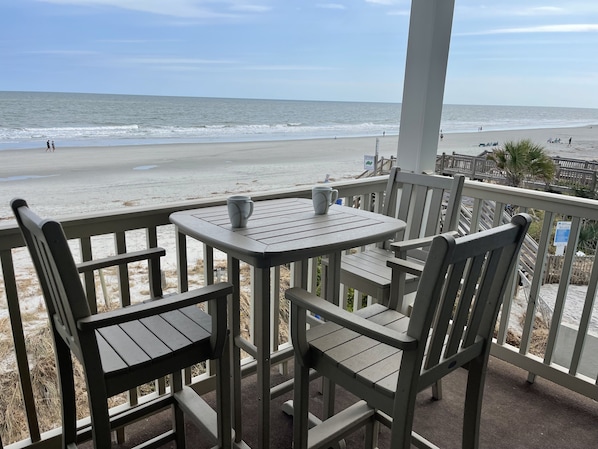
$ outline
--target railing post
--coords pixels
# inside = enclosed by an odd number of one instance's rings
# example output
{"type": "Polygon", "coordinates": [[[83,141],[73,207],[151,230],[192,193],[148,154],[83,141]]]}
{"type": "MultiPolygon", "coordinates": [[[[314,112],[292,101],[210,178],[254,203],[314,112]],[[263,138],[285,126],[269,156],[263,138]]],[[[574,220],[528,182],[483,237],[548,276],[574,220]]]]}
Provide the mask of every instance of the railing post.
{"type": "MultiPolygon", "coordinates": [[[[25,408],[25,413],[29,431],[29,437],[32,442],[38,442],[41,438],[37,412],[34,398],[30,371],[26,348],[22,319],[19,303],[14,266],[11,251],[0,251],[0,262],[6,295],[17,364],[21,387],[21,391],[25,408]]],[[[3,392],[3,395],[8,393],[3,392]]]]}

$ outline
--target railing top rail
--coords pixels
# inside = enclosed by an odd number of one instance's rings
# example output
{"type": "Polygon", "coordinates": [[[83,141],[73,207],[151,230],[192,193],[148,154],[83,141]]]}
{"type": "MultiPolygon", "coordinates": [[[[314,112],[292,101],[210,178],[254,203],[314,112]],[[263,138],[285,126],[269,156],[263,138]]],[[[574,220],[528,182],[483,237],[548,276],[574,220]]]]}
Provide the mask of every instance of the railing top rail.
{"type": "MultiPolygon", "coordinates": [[[[205,199],[191,200],[145,207],[138,207],[100,212],[92,214],[75,214],[62,217],[54,217],[60,220],[66,233],[69,238],[82,238],[105,233],[107,228],[112,232],[120,232],[170,224],[169,217],[172,212],[207,207],[226,203],[226,196],[219,196],[205,199]]],[[[339,190],[339,197],[345,197],[366,194],[384,190],[386,186],[388,175],[379,176],[355,180],[354,179],[332,182],[329,185],[339,190]]],[[[261,192],[251,192],[252,198],[257,201],[266,199],[296,197],[311,198],[311,185],[261,192]]],[[[0,251],[25,246],[15,220],[0,225],[0,251]]]]}
{"type": "Polygon", "coordinates": [[[561,165],[558,169],[560,173],[570,172],[571,173],[579,173],[583,174],[594,175],[596,172],[596,170],[589,169],[585,168],[581,168],[566,166],[561,165]]]}
{"type": "Polygon", "coordinates": [[[507,204],[514,204],[525,207],[536,208],[566,215],[588,218],[594,220],[598,220],[598,200],[589,199],[541,191],[480,182],[476,181],[466,180],[463,193],[463,196],[468,197],[480,198],[497,201],[507,204]]]}

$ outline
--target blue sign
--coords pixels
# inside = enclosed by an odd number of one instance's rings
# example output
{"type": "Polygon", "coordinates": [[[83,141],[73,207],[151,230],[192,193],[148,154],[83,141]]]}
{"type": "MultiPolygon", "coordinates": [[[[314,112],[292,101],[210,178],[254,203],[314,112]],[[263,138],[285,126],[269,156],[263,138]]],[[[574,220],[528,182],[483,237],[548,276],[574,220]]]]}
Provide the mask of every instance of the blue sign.
{"type": "Polygon", "coordinates": [[[556,228],[554,240],[554,246],[566,246],[569,238],[570,230],[571,226],[571,222],[558,221],[556,225],[556,228]]]}

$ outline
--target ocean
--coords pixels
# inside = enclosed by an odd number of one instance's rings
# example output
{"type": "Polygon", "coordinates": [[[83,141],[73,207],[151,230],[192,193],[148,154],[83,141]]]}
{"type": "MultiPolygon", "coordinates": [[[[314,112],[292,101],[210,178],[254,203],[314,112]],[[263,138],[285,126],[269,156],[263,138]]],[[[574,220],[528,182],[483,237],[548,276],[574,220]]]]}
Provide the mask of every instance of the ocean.
{"type": "MultiPolygon", "coordinates": [[[[400,103],[388,103],[272,100],[94,94],[26,92],[0,92],[0,150],[44,147],[47,139],[53,140],[62,147],[175,143],[262,141],[319,138],[395,135],[399,132],[400,103]]],[[[441,126],[443,133],[474,132],[481,127],[485,130],[497,130],[574,127],[598,124],[598,109],[506,106],[444,105],[441,126]]]]}

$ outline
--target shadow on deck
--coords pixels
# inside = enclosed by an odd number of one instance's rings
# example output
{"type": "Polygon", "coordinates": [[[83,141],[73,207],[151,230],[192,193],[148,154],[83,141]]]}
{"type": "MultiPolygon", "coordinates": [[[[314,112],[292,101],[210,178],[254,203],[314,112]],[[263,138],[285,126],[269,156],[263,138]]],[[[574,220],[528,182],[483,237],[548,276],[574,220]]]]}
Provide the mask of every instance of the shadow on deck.
{"type": "MultiPolygon", "coordinates": [[[[543,449],[549,447],[586,448],[595,447],[598,437],[598,403],[540,378],[532,385],[525,380],[528,373],[491,356],[485,391],[480,441],[480,447],[496,449],[509,448],[543,449]]],[[[462,406],[466,375],[465,371],[459,370],[446,377],[443,386],[444,400],[432,401],[429,389],[419,395],[415,419],[415,430],[443,448],[461,448],[460,435],[462,406]]],[[[292,436],[292,418],[284,414],[280,409],[281,404],[293,395],[289,393],[273,401],[271,421],[271,448],[276,449],[291,448],[292,436]]],[[[256,447],[257,415],[251,405],[255,403],[253,396],[255,375],[243,380],[243,399],[244,439],[252,447],[256,447]]],[[[117,447],[125,448],[151,437],[156,430],[170,425],[168,419],[159,415],[149,420],[140,422],[128,430],[128,444],[117,447]]],[[[187,435],[189,448],[200,449],[211,447],[209,442],[202,442],[201,437],[193,426],[188,425],[187,435]]],[[[347,449],[363,448],[363,430],[358,430],[346,440],[347,449]]],[[[311,405],[317,414],[321,401],[314,384],[311,405]]],[[[338,391],[336,404],[347,405],[354,399],[338,391]]],[[[379,448],[388,448],[387,430],[382,427],[379,448]]],[[[275,373],[272,380],[279,383],[284,377],[275,373]]]]}

